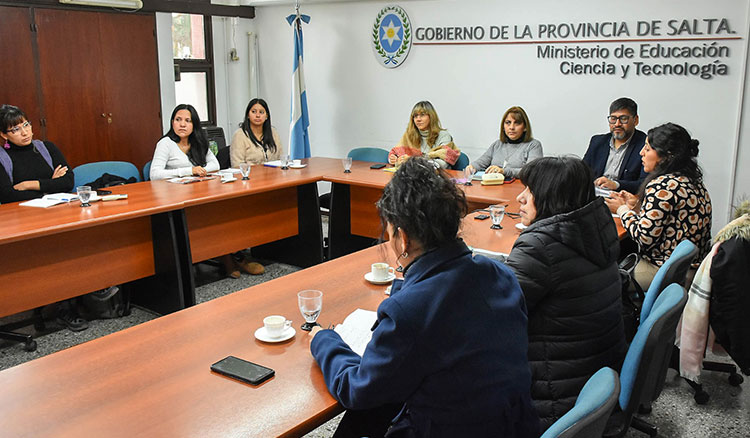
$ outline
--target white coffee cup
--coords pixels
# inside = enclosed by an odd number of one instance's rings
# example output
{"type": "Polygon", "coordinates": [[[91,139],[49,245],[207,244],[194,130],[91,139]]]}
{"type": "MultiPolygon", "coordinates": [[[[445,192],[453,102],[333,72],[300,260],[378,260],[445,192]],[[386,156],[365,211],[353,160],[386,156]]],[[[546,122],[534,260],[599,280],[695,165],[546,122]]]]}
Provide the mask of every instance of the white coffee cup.
{"type": "Polygon", "coordinates": [[[296,159],[292,161],[292,166],[298,167],[302,165],[301,160],[302,159],[296,159]]]}
{"type": "Polygon", "coordinates": [[[374,281],[387,281],[390,275],[395,275],[395,270],[392,266],[391,268],[387,263],[381,262],[371,264],[371,275],[374,281]]]}
{"type": "Polygon", "coordinates": [[[284,316],[278,315],[272,315],[264,318],[263,322],[267,333],[270,337],[275,338],[280,337],[287,328],[291,327],[293,321],[287,320],[284,316]]]}

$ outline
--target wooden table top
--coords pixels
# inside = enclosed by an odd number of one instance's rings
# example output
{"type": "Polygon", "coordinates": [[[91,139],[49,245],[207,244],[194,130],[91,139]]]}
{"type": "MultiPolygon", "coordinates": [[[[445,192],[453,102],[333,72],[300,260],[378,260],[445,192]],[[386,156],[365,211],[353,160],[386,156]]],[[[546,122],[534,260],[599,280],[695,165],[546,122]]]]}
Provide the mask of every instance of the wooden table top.
{"type": "Polygon", "coordinates": [[[238,176],[238,181],[223,184],[217,179],[190,184],[175,184],[164,181],[150,181],[107,188],[116,194],[127,193],[129,199],[104,202],[93,202],[90,208],[81,208],[77,201],[45,208],[24,207],[14,203],[0,205],[0,223],[4,224],[0,231],[0,244],[24,240],[45,235],[111,223],[131,218],[145,216],[180,209],[186,206],[205,203],[319,181],[335,165],[340,167],[340,160],[324,158],[311,158],[303,161],[308,163],[307,168],[285,170],[263,166],[253,166],[249,181],[243,181],[238,176]]]}
{"type": "Polygon", "coordinates": [[[0,372],[0,421],[4,435],[72,437],[89,436],[125,437],[142,436],[176,437],[237,436],[299,436],[331,418],[341,409],[328,392],[319,369],[309,351],[309,336],[298,328],[303,321],[297,306],[296,293],[303,288],[323,290],[323,309],[319,320],[321,324],[339,323],[357,307],[374,311],[384,298],[385,286],[370,285],[363,277],[373,262],[383,261],[396,265],[389,250],[381,245],[219,298],[0,372]],[[211,372],[209,366],[230,354],[275,369],[276,376],[257,387],[235,381],[211,372]],[[276,344],[267,344],[254,339],[253,332],[261,326],[263,317],[278,313],[292,320],[297,333],[291,340],[276,344]]]}

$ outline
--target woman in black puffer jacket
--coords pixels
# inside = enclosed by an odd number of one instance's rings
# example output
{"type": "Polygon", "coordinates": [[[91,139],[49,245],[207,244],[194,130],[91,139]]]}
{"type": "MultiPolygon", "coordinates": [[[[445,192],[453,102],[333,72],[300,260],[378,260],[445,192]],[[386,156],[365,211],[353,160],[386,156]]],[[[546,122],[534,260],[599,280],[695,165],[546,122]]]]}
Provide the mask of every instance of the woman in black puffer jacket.
{"type": "Polygon", "coordinates": [[[516,274],[525,296],[528,309],[529,352],[528,357],[532,373],[532,396],[544,430],[573,407],[578,394],[589,377],[605,365],[619,370],[626,348],[621,311],[621,289],[617,263],[619,248],[616,226],[604,201],[595,195],[591,170],[580,159],[571,157],[544,157],[530,162],[522,168],[519,178],[526,188],[518,197],[522,224],[529,226],[517,239],[506,262],[516,274]]]}

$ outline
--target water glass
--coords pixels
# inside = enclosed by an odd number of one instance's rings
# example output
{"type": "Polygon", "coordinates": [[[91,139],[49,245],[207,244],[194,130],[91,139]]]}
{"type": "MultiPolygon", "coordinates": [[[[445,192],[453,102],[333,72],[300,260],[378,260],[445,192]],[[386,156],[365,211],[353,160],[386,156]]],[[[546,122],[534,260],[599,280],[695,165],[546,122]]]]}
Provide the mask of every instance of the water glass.
{"type": "Polygon", "coordinates": [[[469,186],[473,185],[472,184],[472,179],[475,172],[475,170],[472,166],[468,166],[464,168],[464,176],[466,180],[464,184],[464,185],[469,186]]]}
{"type": "Polygon", "coordinates": [[[301,327],[302,330],[309,331],[315,326],[320,324],[316,322],[322,309],[322,292],[318,290],[303,290],[298,293],[298,304],[301,313],[306,322],[301,327]]]}
{"type": "Polygon", "coordinates": [[[492,205],[489,207],[490,215],[493,225],[490,227],[493,229],[502,229],[501,222],[504,217],[505,211],[505,205],[492,205]]]}
{"type": "Polygon", "coordinates": [[[249,180],[249,176],[251,169],[251,165],[248,163],[244,162],[239,164],[239,166],[240,172],[242,176],[242,180],[249,180]]]}
{"type": "Polygon", "coordinates": [[[291,161],[290,157],[291,156],[287,155],[281,158],[281,164],[282,164],[281,168],[285,170],[289,168],[290,167],[288,167],[291,161]]]}
{"type": "Polygon", "coordinates": [[[76,189],[79,199],[81,203],[80,207],[89,207],[90,205],[89,201],[92,195],[92,191],[90,186],[78,186],[76,189]]]}
{"type": "Polygon", "coordinates": [[[344,173],[351,173],[352,162],[352,158],[351,157],[347,157],[347,158],[342,159],[342,164],[344,168],[344,173]]]}

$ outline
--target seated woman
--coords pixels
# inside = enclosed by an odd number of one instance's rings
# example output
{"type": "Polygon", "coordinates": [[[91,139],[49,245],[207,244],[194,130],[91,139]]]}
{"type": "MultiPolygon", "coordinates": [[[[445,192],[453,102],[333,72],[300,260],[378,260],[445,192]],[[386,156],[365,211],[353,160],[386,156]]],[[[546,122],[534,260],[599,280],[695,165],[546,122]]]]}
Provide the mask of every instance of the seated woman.
{"type": "MultiPolygon", "coordinates": [[[[220,166],[216,157],[209,149],[208,142],[205,132],[202,128],[199,116],[195,108],[188,104],[180,104],[173,111],[171,118],[171,128],[157,143],[150,171],[150,180],[156,180],[187,176],[205,176],[210,172],[218,171],[220,166]]],[[[240,273],[237,268],[231,254],[220,257],[227,275],[235,279],[240,277],[240,273]]]]}
{"type": "Polygon", "coordinates": [[[488,150],[480,157],[468,166],[471,171],[484,171],[488,173],[502,173],[507,178],[515,178],[526,163],[543,156],[542,144],[533,137],[529,119],[525,111],[520,106],[513,106],[506,111],[501,120],[501,127],[500,138],[491,144],[488,150]]]}
{"type": "Polygon", "coordinates": [[[404,280],[395,280],[389,297],[377,309],[377,322],[363,356],[355,354],[335,331],[313,328],[310,347],[331,394],[348,410],[334,436],[379,437],[392,425],[386,436],[455,437],[538,436],[537,419],[530,398],[530,374],[526,358],[527,341],[525,304],[517,281],[504,265],[484,257],[475,257],[456,233],[467,209],[465,196],[445,174],[423,158],[412,158],[403,164],[386,187],[377,205],[383,227],[389,238],[388,245],[397,257],[398,264],[404,266],[404,280]]]}
{"type": "Polygon", "coordinates": [[[702,172],[697,163],[698,147],[699,143],[681,126],[672,123],[668,123],[649,130],[645,144],[640,153],[645,171],[649,174],[636,196],[624,191],[614,193],[606,201],[611,211],[618,214],[630,236],[639,245],[639,261],[634,270],[634,277],[643,290],[647,290],[658,269],[669,257],[681,240],[688,239],[698,247],[698,253],[691,267],[696,268],[711,249],[711,200],[702,180],[702,172]]]}
{"type": "Polygon", "coordinates": [[[590,376],[604,366],[619,369],[626,350],[621,308],[621,287],[617,261],[619,250],[616,226],[602,198],[595,197],[591,171],[581,159],[570,157],[543,157],[530,162],[522,168],[519,178],[526,187],[519,196],[521,221],[529,227],[517,238],[506,262],[515,273],[525,297],[529,316],[528,330],[529,342],[528,358],[532,374],[531,393],[543,430],[572,408],[580,391],[590,376]]]}
{"type": "Polygon", "coordinates": [[[412,108],[411,117],[406,130],[398,146],[391,149],[388,159],[390,164],[399,165],[411,156],[425,156],[444,169],[454,165],[460,156],[460,151],[455,145],[449,132],[442,128],[440,121],[432,104],[428,101],[420,101],[412,108]]]}
{"type": "Polygon", "coordinates": [[[240,127],[233,135],[230,146],[231,167],[238,168],[240,163],[260,164],[280,159],[283,155],[283,146],[277,131],[271,124],[270,110],[265,100],[258,98],[251,100],[247,106],[244,119],[240,127]]]}
{"type": "Polygon", "coordinates": [[[201,123],[197,112],[193,106],[188,104],[180,104],[173,110],[170,129],[157,143],[150,171],[150,180],[156,180],[194,175],[203,176],[210,172],[219,171],[219,164],[214,154],[209,150],[207,138],[205,132],[201,127],[201,123]]]}
{"type": "MultiPolygon", "coordinates": [[[[71,192],[74,186],[74,176],[60,150],[52,142],[33,139],[32,126],[25,113],[17,107],[3,104],[0,108],[0,136],[4,143],[0,151],[0,203],[6,203],[34,199],[50,193],[71,192]]],[[[73,300],[67,300],[58,304],[57,313],[57,321],[73,331],[80,331],[88,328],[88,322],[77,314],[73,300]]]]}

